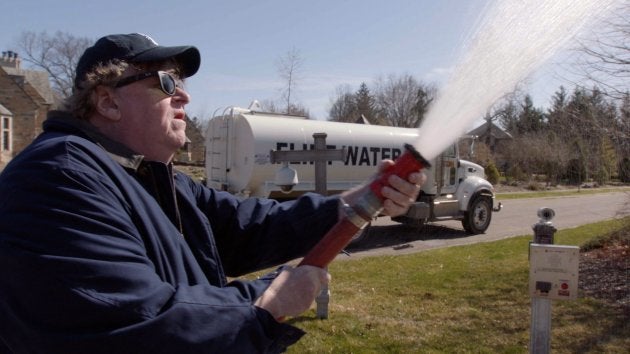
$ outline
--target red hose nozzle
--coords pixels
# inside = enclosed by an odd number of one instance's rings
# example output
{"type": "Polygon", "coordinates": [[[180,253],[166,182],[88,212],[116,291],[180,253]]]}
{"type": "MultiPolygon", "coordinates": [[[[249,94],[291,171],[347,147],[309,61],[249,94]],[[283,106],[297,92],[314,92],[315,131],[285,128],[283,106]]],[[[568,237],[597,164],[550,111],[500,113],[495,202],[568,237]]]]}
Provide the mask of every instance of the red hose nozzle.
{"type": "Polygon", "coordinates": [[[389,185],[388,180],[391,175],[396,175],[406,180],[407,180],[410,174],[431,166],[429,162],[410,144],[404,144],[405,152],[395,160],[395,164],[390,166],[384,171],[370,184],[370,188],[375,195],[382,201],[384,199],[381,193],[382,188],[387,185],[389,185]]]}

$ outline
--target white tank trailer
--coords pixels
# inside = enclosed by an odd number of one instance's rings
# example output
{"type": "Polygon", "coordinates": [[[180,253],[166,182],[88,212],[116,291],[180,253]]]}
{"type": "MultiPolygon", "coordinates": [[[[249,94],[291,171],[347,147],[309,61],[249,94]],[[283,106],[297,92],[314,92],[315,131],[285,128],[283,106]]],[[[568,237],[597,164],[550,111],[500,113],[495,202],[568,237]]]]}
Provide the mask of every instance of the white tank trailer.
{"type": "MultiPolygon", "coordinates": [[[[226,191],[241,197],[264,197],[282,200],[292,199],[306,192],[315,191],[315,170],[313,162],[271,163],[271,151],[296,150],[310,150],[314,148],[314,133],[325,133],[327,149],[346,149],[345,160],[328,162],[326,172],[326,187],[329,194],[338,193],[365,182],[377,172],[377,164],[384,159],[396,159],[403,151],[403,144],[417,141],[418,129],[312,120],[301,117],[258,112],[248,109],[233,107],[227,113],[210,119],[206,136],[206,166],[207,186],[226,191]],[[280,182],[283,168],[289,167],[296,172],[297,180],[280,182]]],[[[461,220],[464,227],[470,234],[484,233],[490,224],[492,212],[501,210],[501,204],[494,206],[494,188],[485,178],[484,169],[479,165],[460,159],[456,143],[431,162],[432,167],[424,170],[427,178],[419,197],[406,215],[393,219],[406,224],[421,225],[428,221],[461,220]]]]}

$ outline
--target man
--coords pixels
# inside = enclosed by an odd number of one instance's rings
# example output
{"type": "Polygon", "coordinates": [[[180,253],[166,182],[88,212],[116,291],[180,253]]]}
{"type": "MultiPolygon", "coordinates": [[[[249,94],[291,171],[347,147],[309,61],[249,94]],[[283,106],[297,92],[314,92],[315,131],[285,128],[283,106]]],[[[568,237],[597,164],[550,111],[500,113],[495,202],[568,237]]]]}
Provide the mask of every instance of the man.
{"type": "MultiPolygon", "coordinates": [[[[325,197],[309,194],[293,202],[281,203],[263,199],[239,200],[227,193],[206,188],[172,169],[171,159],[185,141],[185,106],[190,99],[181,82],[196,73],[200,64],[200,52],[193,46],[164,47],[142,34],[106,35],[85,51],[77,65],[74,94],[68,101],[66,111],[52,111],[43,126],[44,132],[5,168],[0,179],[0,351],[68,353],[178,353],[279,352],[300,338],[301,331],[276,319],[300,314],[308,308],[329,276],[326,271],[312,266],[286,267],[258,280],[228,282],[225,275],[236,276],[285,262],[305,254],[337,221],[340,197],[325,197]]],[[[383,190],[385,213],[392,215],[403,213],[417,194],[423,176],[414,172],[407,182],[394,176],[383,190]]],[[[345,194],[351,200],[355,190],[345,194]]]]}

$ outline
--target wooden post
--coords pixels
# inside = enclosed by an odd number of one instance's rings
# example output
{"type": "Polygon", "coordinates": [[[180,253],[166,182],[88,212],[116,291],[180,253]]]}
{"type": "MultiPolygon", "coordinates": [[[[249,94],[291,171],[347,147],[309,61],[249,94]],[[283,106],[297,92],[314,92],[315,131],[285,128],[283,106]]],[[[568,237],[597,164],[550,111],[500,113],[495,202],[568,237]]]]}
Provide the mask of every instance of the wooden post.
{"type": "MultiPolygon", "coordinates": [[[[315,192],[322,195],[327,195],[327,171],[326,167],[327,161],[315,161],[315,192]]],[[[327,283],[316,298],[316,314],[318,318],[323,319],[328,318],[328,306],[330,299],[330,290],[327,283]]],[[[317,151],[326,150],[326,141],[327,133],[313,133],[314,143],[314,149],[317,151]]]]}
{"type": "MultiPolygon", "coordinates": [[[[335,150],[326,148],[326,133],[313,133],[314,143],[314,150],[292,151],[271,151],[270,156],[271,163],[280,162],[313,161],[315,166],[315,192],[322,195],[327,195],[327,162],[338,160],[344,161],[346,157],[346,149],[341,149],[335,150]]],[[[328,306],[330,298],[330,290],[326,285],[316,299],[317,308],[316,312],[318,317],[322,319],[328,318],[328,306]]]]}

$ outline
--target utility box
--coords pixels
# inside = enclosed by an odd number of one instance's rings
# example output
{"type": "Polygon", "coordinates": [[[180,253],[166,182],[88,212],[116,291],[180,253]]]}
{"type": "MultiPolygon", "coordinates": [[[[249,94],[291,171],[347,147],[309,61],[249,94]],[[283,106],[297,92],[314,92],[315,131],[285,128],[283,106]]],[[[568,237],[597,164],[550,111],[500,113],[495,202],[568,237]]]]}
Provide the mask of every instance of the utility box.
{"type": "Polygon", "coordinates": [[[530,245],[530,265],[529,288],[530,296],[535,297],[560,300],[575,300],[577,297],[579,265],[579,247],[575,246],[556,245],[536,244],[534,243],[530,245]]]}

